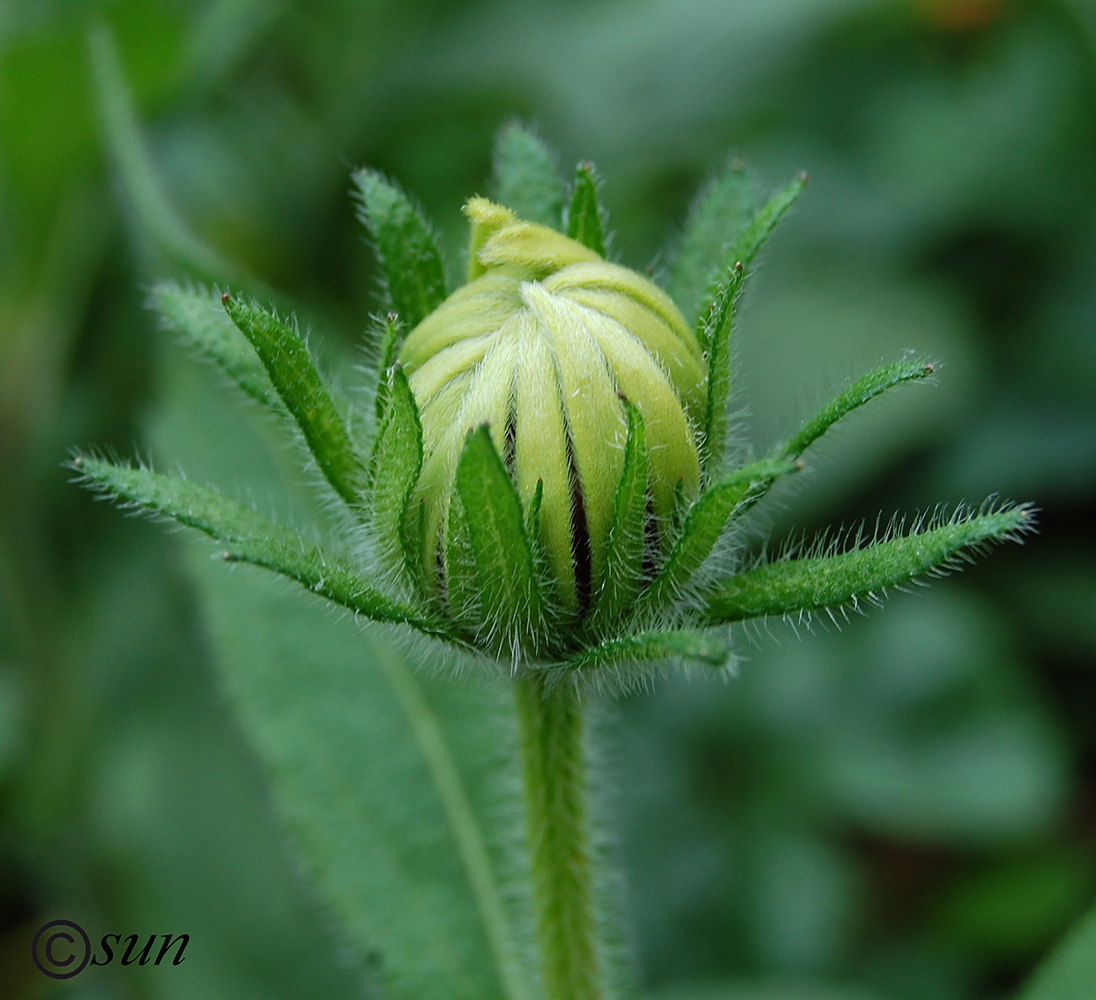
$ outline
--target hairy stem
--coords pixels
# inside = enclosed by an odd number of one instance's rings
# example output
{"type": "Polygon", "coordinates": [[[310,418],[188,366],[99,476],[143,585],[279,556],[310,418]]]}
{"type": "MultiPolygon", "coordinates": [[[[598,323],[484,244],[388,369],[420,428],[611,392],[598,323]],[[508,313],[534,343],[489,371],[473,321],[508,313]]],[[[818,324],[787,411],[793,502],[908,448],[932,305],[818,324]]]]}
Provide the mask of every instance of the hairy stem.
{"type": "Polygon", "coordinates": [[[565,682],[549,683],[542,675],[532,674],[517,681],[517,701],[521,733],[528,829],[538,940],[547,1000],[594,1000],[603,996],[596,919],[592,889],[591,856],[584,750],[584,715],[578,686],[565,682]]]}

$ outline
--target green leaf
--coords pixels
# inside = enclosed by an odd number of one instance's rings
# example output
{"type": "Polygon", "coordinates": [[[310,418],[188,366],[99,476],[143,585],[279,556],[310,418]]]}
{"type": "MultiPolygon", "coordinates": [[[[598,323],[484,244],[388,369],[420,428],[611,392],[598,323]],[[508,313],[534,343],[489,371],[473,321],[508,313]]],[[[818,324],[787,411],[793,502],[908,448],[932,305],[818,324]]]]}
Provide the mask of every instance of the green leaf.
{"type": "Polygon", "coordinates": [[[167,258],[200,277],[213,281],[239,276],[238,270],[197,238],[179,218],[163,191],[142,139],[136,111],[125,80],[116,44],[106,25],[99,25],[88,34],[92,68],[92,77],[104,132],[126,192],[142,225],[157,247],[167,258]]]}
{"type": "Polygon", "coordinates": [[[648,504],[648,460],[643,419],[637,407],[627,406],[628,432],[622,472],[614,503],[614,513],[607,544],[602,586],[587,621],[588,629],[595,635],[604,624],[617,621],[633,604],[642,586],[648,504]]]}
{"type": "Polygon", "coordinates": [[[564,198],[564,186],[557,169],[554,155],[541,139],[521,123],[514,122],[504,127],[497,138],[494,154],[494,167],[496,199],[525,220],[560,229],[564,198]]]}
{"type": "Polygon", "coordinates": [[[695,986],[672,986],[646,995],[646,1000],[893,1000],[893,994],[884,995],[874,991],[856,986],[834,985],[805,981],[801,977],[775,974],[770,978],[749,978],[710,982],[695,986]]]}
{"type": "Polygon", "coordinates": [[[875,603],[888,588],[901,586],[929,573],[938,575],[958,566],[991,543],[1018,539],[1034,527],[1034,509],[1027,505],[1005,507],[976,514],[960,510],[948,520],[925,527],[919,522],[909,534],[876,542],[836,554],[824,554],[770,562],[715,584],[704,596],[706,619],[713,624],[773,615],[787,615],[850,606],[855,609],[863,599],[875,603]]]}
{"type": "Polygon", "coordinates": [[[879,368],[857,379],[807,422],[779,452],[785,457],[794,458],[799,456],[837,422],[845,416],[877,396],[901,384],[926,378],[934,374],[934,365],[922,360],[903,360],[879,368]]]}
{"type": "Polygon", "coordinates": [[[753,494],[775,478],[796,471],[796,464],[785,460],[764,460],[745,467],[723,478],[701,494],[688,513],[683,530],[660,573],[640,598],[638,606],[641,611],[655,610],[677,597],[710,553],[735,509],[753,494]]]}
{"type": "Polygon", "coordinates": [[[216,363],[247,395],[272,408],[279,409],[280,403],[261,362],[248,342],[224,311],[220,296],[211,292],[187,290],[173,283],[155,285],[149,296],[150,305],[156,310],[169,330],[183,336],[206,357],[216,363]]]}
{"type": "Polygon", "coordinates": [[[509,798],[521,785],[507,687],[468,676],[459,685],[445,672],[416,671],[411,662],[376,635],[260,580],[222,572],[198,551],[189,561],[209,624],[216,665],[247,740],[265,771],[274,810],[297,848],[312,883],[388,1000],[419,1000],[423,998],[534,1000],[522,945],[532,918],[523,909],[525,871],[515,868],[504,846],[521,834],[506,822],[521,811],[509,798]]]}
{"type": "Polygon", "coordinates": [[[601,256],[605,256],[605,237],[603,213],[598,201],[596,180],[593,164],[585,162],[578,165],[567,219],[567,236],[577,241],[601,256]]]}
{"type": "Polygon", "coordinates": [[[585,650],[567,661],[566,666],[573,669],[600,669],[606,667],[672,659],[684,659],[716,667],[724,665],[727,658],[727,651],[720,643],[701,633],[686,631],[655,630],[611,640],[585,650]]]}
{"type": "Polygon", "coordinates": [[[1039,968],[1017,997],[1017,1000],[1088,1000],[1092,995],[1093,985],[1096,981],[1096,909],[1093,909],[1070,931],[1052,954],[1039,968]]]}
{"type": "MultiPolygon", "coordinates": [[[[753,217],[756,200],[754,185],[742,165],[733,160],[726,170],[705,188],[692,207],[680,242],[670,267],[667,290],[687,319],[697,321],[714,299],[714,292],[728,265],[725,259],[728,247],[735,246],[737,239],[753,217]]],[[[734,265],[736,258],[729,261],[730,266],[734,265]]]]}
{"type": "Polygon", "coordinates": [[[406,623],[433,635],[439,631],[414,611],[399,604],[365,584],[356,573],[340,561],[305,543],[295,531],[269,520],[207,487],[145,469],[120,466],[90,457],[78,456],[71,464],[83,482],[147,512],[159,514],[211,536],[225,546],[224,559],[253,564],[286,576],[321,597],[373,620],[394,623],[406,623]]]}
{"type": "Polygon", "coordinates": [[[497,627],[499,641],[504,643],[513,637],[504,633],[512,630],[517,623],[525,623],[517,631],[518,637],[534,634],[543,612],[532,552],[525,533],[521,503],[510,477],[497,453],[486,425],[470,434],[457,465],[456,484],[467,518],[469,537],[474,556],[485,623],[497,627]]]}
{"type": "Polygon", "coordinates": [[[417,407],[405,373],[397,363],[388,370],[386,398],[387,402],[381,426],[376,436],[370,461],[366,498],[375,533],[391,562],[399,567],[420,566],[422,552],[412,548],[406,525],[408,505],[422,465],[423,456],[422,431],[417,407]]]}
{"type": "Polygon", "coordinates": [[[296,422],[319,468],[331,486],[348,505],[355,507],[359,502],[358,492],[363,466],[347,430],[310,358],[308,350],[295,328],[256,304],[235,298],[226,293],[223,298],[226,311],[236,325],[252,344],[280,398],[296,422]]]}
{"type": "Polygon", "coordinates": [[[447,292],[441,255],[428,223],[406,195],[394,184],[372,170],[362,169],[354,172],[353,179],[358,191],[359,216],[373,239],[385,278],[390,306],[406,329],[413,329],[446,298],[447,292]]]}

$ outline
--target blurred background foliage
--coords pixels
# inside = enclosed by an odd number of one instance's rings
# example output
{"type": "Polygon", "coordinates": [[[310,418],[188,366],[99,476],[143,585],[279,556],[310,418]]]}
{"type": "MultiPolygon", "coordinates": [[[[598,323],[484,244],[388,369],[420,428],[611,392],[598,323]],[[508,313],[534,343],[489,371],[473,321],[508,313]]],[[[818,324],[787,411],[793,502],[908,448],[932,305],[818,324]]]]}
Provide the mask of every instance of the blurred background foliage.
{"type": "Polygon", "coordinates": [[[153,525],[126,520],[68,484],[61,462],[76,444],[144,454],[166,367],[183,363],[143,309],[144,288],[157,277],[186,275],[123,186],[104,140],[88,60],[88,28],[105,23],[116,40],[154,170],[175,216],[247,284],[296,309],[332,357],[356,358],[378,305],[378,276],[348,198],[350,168],[369,163],[415,193],[458,259],[463,199],[484,189],[495,131],[512,116],[535,122],[569,165],[591,157],[604,177],[616,258],[642,268],[681,221],[696,187],[733,152],[771,189],[806,168],[813,184],[766,254],[739,323],[740,446],[760,448],[787,432],[843,378],[913,346],[943,361],[939,382],[879,405],[829,441],[756,538],[1000,494],[1040,504],[1041,535],[917,596],[896,596],[886,611],[804,640],[783,623],[742,634],[738,678],[726,683],[673,679],[606,709],[604,727],[610,807],[642,983],[653,997],[979,999],[1009,996],[1096,895],[1096,391],[1096,7],[1081,0],[638,0],[591,3],[202,0],[2,0],[0,26],[0,985],[3,996],[262,997],[360,995],[360,976],[288,853],[210,667],[209,641],[175,539],[153,525]],[[194,957],[179,969],[103,969],[64,985],[43,978],[29,962],[28,941],[44,920],[81,914],[97,927],[191,934],[194,957]]]}

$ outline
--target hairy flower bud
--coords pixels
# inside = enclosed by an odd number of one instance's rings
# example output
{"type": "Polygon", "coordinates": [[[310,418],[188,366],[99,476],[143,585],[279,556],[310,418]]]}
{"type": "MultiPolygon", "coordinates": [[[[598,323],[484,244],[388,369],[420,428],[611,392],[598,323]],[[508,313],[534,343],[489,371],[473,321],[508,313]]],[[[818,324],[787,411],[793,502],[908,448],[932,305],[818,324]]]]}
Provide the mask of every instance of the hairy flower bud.
{"type": "MultiPolygon", "coordinates": [[[[698,437],[706,404],[706,368],[696,336],[667,295],[642,275],[606,261],[594,251],[548,227],[518,220],[509,210],[478,197],[464,207],[472,225],[471,279],[409,333],[399,355],[421,416],[424,461],[409,511],[422,510],[421,578],[429,591],[445,599],[449,572],[446,562],[457,466],[469,432],[485,424],[527,516],[536,507],[532,542],[542,560],[544,590],[552,605],[574,620],[584,618],[605,582],[606,555],[628,436],[627,405],[634,405],[642,418],[646,441],[648,532],[652,546],[680,503],[694,499],[699,481],[698,437]]],[[[488,623],[513,628],[518,622],[488,623]]]]}

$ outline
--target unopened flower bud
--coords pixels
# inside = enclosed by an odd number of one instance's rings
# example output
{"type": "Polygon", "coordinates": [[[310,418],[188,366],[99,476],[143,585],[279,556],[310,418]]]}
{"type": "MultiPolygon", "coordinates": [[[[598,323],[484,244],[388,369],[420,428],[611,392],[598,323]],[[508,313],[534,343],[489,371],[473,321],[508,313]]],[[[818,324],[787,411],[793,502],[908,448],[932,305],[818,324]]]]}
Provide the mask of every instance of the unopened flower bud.
{"type": "Polygon", "coordinates": [[[649,532],[656,544],[676,505],[696,497],[699,477],[698,436],[706,404],[706,369],[697,338],[669,297],[646,278],[601,258],[594,251],[548,227],[519,220],[507,209],[478,197],[464,207],[472,226],[471,279],[409,333],[399,356],[421,415],[424,460],[411,509],[423,508],[422,565],[417,575],[435,595],[445,599],[447,536],[457,465],[469,432],[485,424],[526,512],[541,492],[535,539],[546,573],[545,589],[553,605],[574,621],[583,619],[604,583],[606,554],[628,435],[627,405],[633,404],[642,416],[646,442],[649,532]]]}

